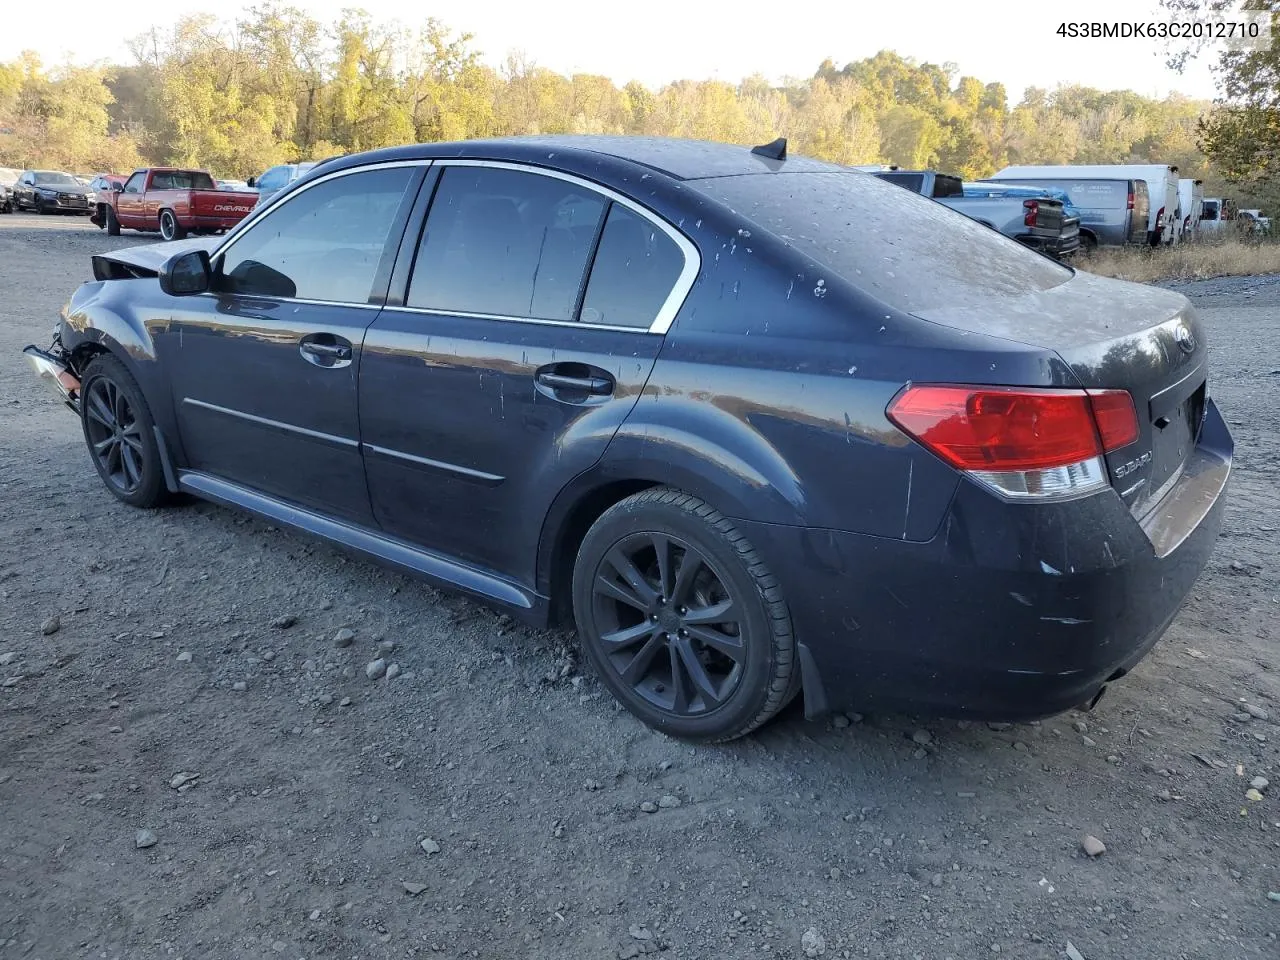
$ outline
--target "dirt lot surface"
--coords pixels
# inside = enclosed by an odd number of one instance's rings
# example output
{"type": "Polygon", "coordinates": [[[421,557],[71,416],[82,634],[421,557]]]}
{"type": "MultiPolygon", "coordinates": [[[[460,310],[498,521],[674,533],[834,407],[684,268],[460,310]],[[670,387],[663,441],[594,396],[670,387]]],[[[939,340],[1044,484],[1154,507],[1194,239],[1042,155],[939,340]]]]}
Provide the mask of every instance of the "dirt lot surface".
{"type": "Polygon", "coordinates": [[[1225,531],[1208,569],[1162,644],[1091,713],[1002,729],[894,715],[806,722],[795,707],[755,737],[727,747],[694,749],[645,730],[579,671],[572,635],[529,632],[473,604],[229,511],[198,503],[146,514],[120,505],[99,485],[75,420],[28,373],[19,348],[48,342],[58,308],[89,271],[89,254],[146,238],[111,238],[68,219],[0,216],[0,759],[0,958],[538,958],[973,957],[1062,958],[1068,941],[1086,958],[1278,958],[1280,891],[1280,590],[1277,557],[1280,497],[1280,281],[1252,277],[1187,286],[1213,337],[1213,392],[1235,431],[1238,458],[1225,531]],[[365,678],[378,642],[394,643],[395,680],[365,678]],[[1245,798],[1255,776],[1273,780],[1260,801],[1245,798]],[[1080,849],[1086,833],[1106,843],[1096,860],[1080,849]],[[350,647],[334,644],[341,627],[355,634],[350,647]]]}

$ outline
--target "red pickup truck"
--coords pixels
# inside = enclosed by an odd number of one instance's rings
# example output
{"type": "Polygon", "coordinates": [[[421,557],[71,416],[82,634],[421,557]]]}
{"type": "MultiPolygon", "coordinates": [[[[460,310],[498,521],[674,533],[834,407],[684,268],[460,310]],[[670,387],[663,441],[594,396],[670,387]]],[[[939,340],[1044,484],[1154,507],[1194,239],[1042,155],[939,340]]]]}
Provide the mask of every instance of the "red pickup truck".
{"type": "Polygon", "coordinates": [[[159,231],[164,240],[180,239],[190,233],[214,233],[228,230],[253,211],[257,193],[220,190],[207,171],[165,167],[153,167],[135,171],[122,185],[114,185],[109,193],[99,196],[95,217],[102,220],[109,235],[118,235],[122,227],[145,231],[159,231]]]}

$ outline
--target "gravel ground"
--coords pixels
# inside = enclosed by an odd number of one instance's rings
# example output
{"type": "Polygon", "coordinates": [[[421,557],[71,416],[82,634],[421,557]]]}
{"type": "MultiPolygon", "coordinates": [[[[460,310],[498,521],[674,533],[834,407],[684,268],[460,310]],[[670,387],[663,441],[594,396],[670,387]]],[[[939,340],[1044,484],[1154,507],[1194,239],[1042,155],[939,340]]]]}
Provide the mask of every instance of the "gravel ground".
{"type": "Polygon", "coordinates": [[[198,503],[147,514],[119,505],[99,486],[74,419],[28,373],[19,348],[48,340],[58,307],[89,272],[89,254],[141,238],[109,239],[79,220],[0,216],[0,874],[0,958],[534,958],[975,957],[1062,958],[1069,941],[1083,958],[1277,958],[1279,954],[1280,808],[1277,539],[1280,475],[1280,281],[1251,277],[1186,285],[1213,334],[1213,392],[1235,431],[1238,458],[1225,531],[1210,566],[1162,644],[1091,713],[998,729],[900,716],[843,717],[808,724],[795,707],[755,737],[727,747],[693,749],[642,728],[579,669],[572,634],[529,631],[488,610],[230,511],[198,503]],[[400,675],[371,681],[364,670],[382,643],[400,675]],[[1258,799],[1245,798],[1257,775],[1277,782],[1258,799]],[[1106,845],[1097,858],[1083,851],[1086,834],[1106,845]]]}

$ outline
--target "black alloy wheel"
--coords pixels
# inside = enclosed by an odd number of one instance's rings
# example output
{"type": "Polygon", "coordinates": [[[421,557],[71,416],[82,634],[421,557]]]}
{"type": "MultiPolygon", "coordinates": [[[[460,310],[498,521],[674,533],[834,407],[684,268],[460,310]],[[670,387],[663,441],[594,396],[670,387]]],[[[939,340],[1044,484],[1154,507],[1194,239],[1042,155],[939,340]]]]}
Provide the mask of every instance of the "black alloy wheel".
{"type": "Polygon", "coordinates": [[[632,495],[604,511],[582,540],[573,571],[573,608],[583,649],[603,682],[625,707],[647,724],[673,736],[701,742],[721,742],[748,734],[783,708],[799,691],[800,678],[790,618],[779,584],[755,550],[730,521],[700,499],[674,488],[657,487],[632,495]]]}
{"type": "Polygon", "coordinates": [[[115,382],[106,378],[96,379],[82,401],[86,404],[86,431],[91,450],[105,481],[116,491],[125,496],[135,493],[142,481],[144,452],[140,422],[126,395],[115,382]]]}
{"type": "Polygon", "coordinates": [[[112,356],[104,354],[91,361],[85,369],[81,384],[80,404],[83,432],[96,470],[110,492],[125,503],[147,508],[159,505],[166,495],[158,445],[154,435],[154,422],[140,389],[122,363],[112,356]]]}
{"type": "Polygon", "coordinates": [[[730,590],[711,562],[687,542],[663,533],[646,532],[622,539],[599,563],[592,583],[594,618],[609,664],[636,695],[664,712],[685,717],[713,711],[729,700],[742,677],[745,649],[740,613],[730,590]]]}

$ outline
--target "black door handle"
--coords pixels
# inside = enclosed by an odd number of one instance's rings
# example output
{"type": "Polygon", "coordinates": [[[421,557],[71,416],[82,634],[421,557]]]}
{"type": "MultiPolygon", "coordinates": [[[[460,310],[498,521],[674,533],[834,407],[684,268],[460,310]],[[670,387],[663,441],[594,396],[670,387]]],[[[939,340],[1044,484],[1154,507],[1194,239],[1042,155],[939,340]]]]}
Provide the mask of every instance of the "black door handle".
{"type": "Polygon", "coordinates": [[[614,386],[613,380],[605,377],[591,376],[573,376],[547,371],[541,371],[536,374],[536,381],[551,390],[586,393],[592,395],[608,395],[612,393],[614,386]]]}

